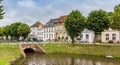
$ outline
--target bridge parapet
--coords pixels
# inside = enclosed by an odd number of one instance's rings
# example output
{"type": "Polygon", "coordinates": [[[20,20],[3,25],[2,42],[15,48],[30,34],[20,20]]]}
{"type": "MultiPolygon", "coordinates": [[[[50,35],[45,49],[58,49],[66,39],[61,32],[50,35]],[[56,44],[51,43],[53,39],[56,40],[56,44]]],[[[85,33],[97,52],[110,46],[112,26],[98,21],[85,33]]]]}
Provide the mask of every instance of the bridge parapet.
{"type": "Polygon", "coordinates": [[[24,57],[27,57],[24,51],[24,50],[29,48],[34,50],[34,51],[38,53],[45,54],[46,52],[37,44],[19,44],[19,46],[24,57]]]}

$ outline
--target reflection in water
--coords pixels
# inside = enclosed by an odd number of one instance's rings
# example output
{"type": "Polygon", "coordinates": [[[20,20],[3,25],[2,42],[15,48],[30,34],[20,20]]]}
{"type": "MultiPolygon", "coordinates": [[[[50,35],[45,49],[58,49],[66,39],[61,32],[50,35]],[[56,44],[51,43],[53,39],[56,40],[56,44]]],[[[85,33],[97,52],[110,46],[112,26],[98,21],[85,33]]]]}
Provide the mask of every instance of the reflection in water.
{"type": "Polygon", "coordinates": [[[25,59],[20,59],[16,61],[13,65],[120,65],[119,59],[108,59],[101,57],[88,56],[82,55],[68,54],[50,54],[44,55],[38,54],[34,53],[36,54],[28,54],[28,57],[25,59]]]}

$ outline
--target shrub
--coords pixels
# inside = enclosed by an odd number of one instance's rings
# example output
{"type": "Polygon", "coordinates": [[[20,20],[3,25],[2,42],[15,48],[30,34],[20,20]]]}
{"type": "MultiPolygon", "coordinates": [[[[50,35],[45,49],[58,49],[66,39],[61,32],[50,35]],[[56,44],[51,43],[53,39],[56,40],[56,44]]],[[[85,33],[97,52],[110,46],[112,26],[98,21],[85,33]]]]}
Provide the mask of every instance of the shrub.
{"type": "Polygon", "coordinates": [[[109,40],[108,43],[113,43],[113,40],[109,40]]]}
{"type": "Polygon", "coordinates": [[[100,39],[95,42],[102,43],[101,39],[100,39]]]}
{"type": "Polygon", "coordinates": [[[120,42],[118,41],[117,42],[118,45],[120,42]]]}
{"type": "Polygon", "coordinates": [[[57,38],[60,39],[60,37],[57,38]]]}

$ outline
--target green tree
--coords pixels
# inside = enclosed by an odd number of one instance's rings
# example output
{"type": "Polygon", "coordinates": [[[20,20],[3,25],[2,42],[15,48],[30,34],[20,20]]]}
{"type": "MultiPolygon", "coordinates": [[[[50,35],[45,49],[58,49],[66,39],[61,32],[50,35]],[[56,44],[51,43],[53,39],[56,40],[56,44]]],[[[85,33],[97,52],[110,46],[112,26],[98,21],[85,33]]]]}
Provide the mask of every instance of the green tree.
{"type": "MultiPolygon", "coordinates": [[[[111,20],[111,28],[115,30],[118,30],[120,33],[120,3],[118,6],[117,4],[114,8],[114,12],[112,13],[111,20]]],[[[119,35],[119,37],[120,37],[120,36],[119,35]]]]}
{"type": "Polygon", "coordinates": [[[25,40],[26,38],[31,31],[29,25],[28,25],[24,23],[23,23],[19,25],[17,30],[19,35],[23,37],[24,37],[25,40]]]}
{"type": "Polygon", "coordinates": [[[8,36],[10,35],[10,26],[8,25],[4,27],[3,31],[3,35],[5,35],[8,40],[8,36]]]}
{"type": "Polygon", "coordinates": [[[19,35],[17,28],[18,30],[18,28],[21,24],[21,22],[17,22],[10,25],[10,35],[12,38],[13,40],[13,37],[18,40],[20,36],[20,33],[19,35]]]}
{"type": "Polygon", "coordinates": [[[102,34],[100,33],[104,31],[104,29],[108,29],[109,27],[110,21],[109,23],[108,13],[107,12],[100,9],[101,10],[95,10],[89,13],[87,22],[88,26],[87,28],[90,30],[94,31],[95,35],[93,44],[94,42],[94,45],[98,34],[102,34]]]}
{"type": "MultiPolygon", "coordinates": [[[[3,6],[0,5],[0,15],[0,19],[3,19],[3,15],[5,14],[3,7],[3,6]]],[[[1,4],[2,0],[0,0],[0,4],[1,4]]]]}
{"type": "Polygon", "coordinates": [[[3,36],[3,27],[0,27],[0,36],[3,36]]]}
{"type": "Polygon", "coordinates": [[[72,40],[73,45],[74,43],[74,38],[78,37],[84,29],[86,25],[85,24],[85,17],[81,14],[83,13],[81,13],[77,10],[73,10],[67,17],[64,23],[65,27],[66,31],[67,29],[67,34],[69,35],[72,40]]]}

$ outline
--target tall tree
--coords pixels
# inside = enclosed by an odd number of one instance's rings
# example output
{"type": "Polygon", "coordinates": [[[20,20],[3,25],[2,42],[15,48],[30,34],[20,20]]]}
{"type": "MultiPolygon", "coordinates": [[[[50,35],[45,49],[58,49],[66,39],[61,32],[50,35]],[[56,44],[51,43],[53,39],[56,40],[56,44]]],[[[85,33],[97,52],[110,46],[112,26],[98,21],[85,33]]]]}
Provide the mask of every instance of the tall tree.
{"type": "Polygon", "coordinates": [[[29,25],[28,25],[24,23],[23,23],[19,25],[17,30],[19,35],[23,37],[24,37],[25,40],[26,38],[31,31],[29,25]]]}
{"type": "MultiPolygon", "coordinates": [[[[120,33],[120,3],[118,6],[117,4],[114,8],[114,12],[112,13],[111,20],[112,21],[111,24],[111,28],[119,31],[120,33]]],[[[119,35],[119,37],[120,37],[120,36],[119,35]]],[[[120,38],[119,39],[120,41],[120,38]]]]}
{"type": "Polygon", "coordinates": [[[3,36],[3,27],[0,27],[0,36],[3,36]]]}
{"type": "Polygon", "coordinates": [[[95,10],[89,13],[87,22],[88,26],[87,28],[90,30],[94,31],[95,35],[93,44],[94,43],[95,45],[97,35],[100,34],[102,34],[100,33],[104,31],[104,29],[108,29],[109,27],[110,21],[109,23],[108,13],[107,12],[100,9],[101,10],[95,10]]]}
{"type": "MultiPolygon", "coordinates": [[[[0,15],[0,19],[3,19],[3,15],[5,14],[3,7],[3,6],[0,5],[0,15]]],[[[2,0],[0,0],[0,4],[1,4],[2,0]]]]}
{"type": "Polygon", "coordinates": [[[20,36],[20,33],[19,35],[17,28],[18,30],[18,28],[21,24],[21,22],[17,22],[10,25],[10,35],[13,39],[13,37],[18,40],[20,36]]]}
{"type": "Polygon", "coordinates": [[[85,17],[81,14],[83,13],[81,13],[77,10],[73,10],[67,17],[64,23],[65,27],[65,28],[67,31],[67,33],[70,37],[72,41],[73,44],[74,42],[74,38],[78,37],[78,35],[79,37],[81,33],[84,29],[86,25],[85,24],[85,17]]]}
{"type": "Polygon", "coordinates": [[[10,35],[10,26],[8,25],[4,27],[3,31],[3,35],[5,35],[8,40],[8,36],[10,35]]]}

